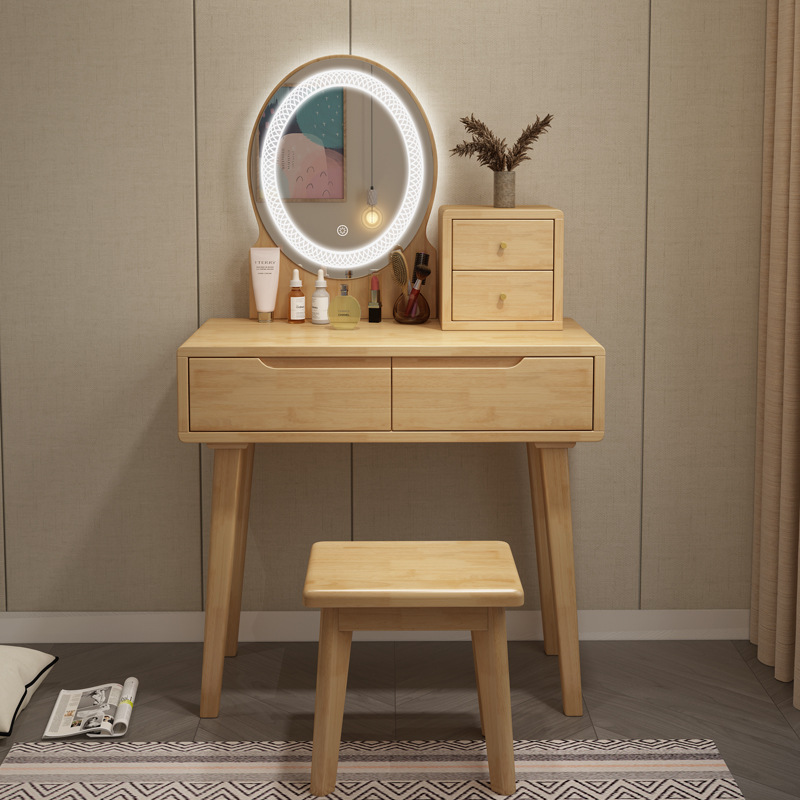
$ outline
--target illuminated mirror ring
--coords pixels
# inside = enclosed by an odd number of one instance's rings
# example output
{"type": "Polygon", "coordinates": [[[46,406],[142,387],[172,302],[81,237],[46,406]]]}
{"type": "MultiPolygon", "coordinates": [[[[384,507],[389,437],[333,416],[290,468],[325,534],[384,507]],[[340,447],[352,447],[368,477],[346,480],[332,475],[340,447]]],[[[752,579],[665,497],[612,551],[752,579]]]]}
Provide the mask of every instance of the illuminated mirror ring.
{"type": "Polygon", "coordinates": [[[398,242],[412,220],[423,193],[424,157],[419,134],[409,112],[394,92],[383,83],[371,75],[353,70],[339,69],[322,72],[304,80],[291,90],[278,107],[267,129],[260,160],[261,186],[269,214],[281,234],[305,257],[327,268],[339,268],[354,269],[370,263],[384,255],[398,242]],[[283,207],[276,166],[280,142],[295,112],[310,96],[333,87],[351,88],[363,91],[385,106],[397,124],[404,143],[409,164],[409,176],[398,213],[381,236],[364,247],[348,251],[338,251],[322,247],[299,233],[283,207]]]}

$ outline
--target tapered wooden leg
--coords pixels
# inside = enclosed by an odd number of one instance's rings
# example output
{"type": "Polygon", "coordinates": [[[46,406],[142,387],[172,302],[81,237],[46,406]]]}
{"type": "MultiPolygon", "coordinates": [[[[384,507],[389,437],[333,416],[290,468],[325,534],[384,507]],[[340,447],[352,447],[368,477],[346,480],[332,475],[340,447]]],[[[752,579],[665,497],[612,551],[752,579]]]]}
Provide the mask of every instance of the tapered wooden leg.
{"type": "Polygon", "coordinates": [[[527,443],[527,449],[536,554],[543,630],[544,652],[548,655],[558,655],[556,622],[551,575],[549,549],[547,541],[546,519],[543,496],[540,459],[534,443],[527,443]]]}
{"type": "Polygon", "coordinates": [[[481,732],[484,736],[485,734],[483,699],[480,686],[480,672],[478,664],[478,658],[474,634],[474,630],[472,633],[472,640],[473,658],[477,692],[478,696],[478,700],[480,720],[480,726],[481,732]]]}
{"type": "Polygon", "coordinates": [[[488,608],[488,628],[484,631],[473,631],[472,635],[478,671],[478,689],[482,698],[483,719],[491,787],[495,793],[507,795],[513,794],[516,788],[507,647],[505,619],[505,610],[501,608],[488,608]]]}
{"type": "Polygon", "coordinates": [[[568,451],[566,447],[538,448],[541,467],[543,495],[557,629],[559,661],[561,679],[563,708],[566,716],[581,716],[583,712],[582,701],[573,542],[568,462],[568,451]]]}
{"type": "Polygon", "coordinates": [[[236,559],[238,535],[241,531],[240,512],[243,506],[244,478],[247,472],[246,447],[215,448],[207,589],[205,603],[205,624],[200,713],[203,718],[218,716],[228,626],[229,622],[234,570],[236,559]]]}
{"type": "Polygon", "coordinates": [[[310,791],[312,795],[323,796],[333,791],[336,780],[352,635],[352,631],[339,631],[339,609],[321,609],[321,616],[316,690],[310,791]]]}
{"type": "Polygon", "coordinates": [[[238,637],[240,620],[247,534],[248,530],[253,464],[255,445],[249,443],[243,451],[243,467],[240,477],[242,483],[241,490],[238,494],[240,503],[237,513],[237,531],[234,555],[231,594],[226,640],[225,657],[231,657],[236,656],[238,647],[238,637]]]}

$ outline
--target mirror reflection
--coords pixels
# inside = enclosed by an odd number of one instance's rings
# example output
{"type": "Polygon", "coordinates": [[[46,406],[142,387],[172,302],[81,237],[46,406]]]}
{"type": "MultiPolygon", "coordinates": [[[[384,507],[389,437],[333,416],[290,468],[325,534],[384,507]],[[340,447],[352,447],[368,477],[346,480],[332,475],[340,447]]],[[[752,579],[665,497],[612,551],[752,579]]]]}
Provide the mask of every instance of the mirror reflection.
{"type": "Polygon", "coordinates": [[[320,266],[333,278],[358,277],[387,265],[389,252],[396,244],[406,248],[427,219],[435,185],[435,150],[427,121],[413,96],[397,77],[375,63],[353,57],[334,57],[311,62],[292,73],[274,90],[263,107],[253,133],[250,148],[250,183],[254,206],[267,233],[295,264],[314,273],[320,266]]]}

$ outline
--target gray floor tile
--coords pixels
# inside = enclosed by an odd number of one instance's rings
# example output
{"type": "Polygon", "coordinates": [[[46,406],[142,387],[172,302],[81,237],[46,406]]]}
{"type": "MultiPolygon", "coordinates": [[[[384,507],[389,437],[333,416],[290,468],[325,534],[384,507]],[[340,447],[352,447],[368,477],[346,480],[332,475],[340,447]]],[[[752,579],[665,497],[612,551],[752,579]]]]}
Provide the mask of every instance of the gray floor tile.
{"type": "MultiPolygon", "coordinates": [[[[770,669],[759,663],[749,642],[585,642],[581,644],[585,710],[581,718],[563,716],[557,658],[545,656],[540,642],[510,642],[509,659],[514,735],[526,739],[561,738],[565,739],[705,736],[714,739],[749,800],[800,800],[800,737],[796,734],[799,711],[791,708],[787,685],[773,680],[770,669]]],[[[236,658],[226,660],[220,717],[212,720],[198,719],[202,646],[198,644],[57,645],[37,648],[59,655],[61,659],[20,717],[12,736],[0,741],[0,760],[14,741],[39,740],[60,688],[77,688],[136,675],[141,685],[128,738],[139,741],[194,740],[309,740],[312,736],[317,643],[244,643],[236,658]]],[[[357,642],[353,645],[343,732],[344,739],[479,738],[479,715],[470,642],[357,642]]]]}
{"type": "Polygon", "coordinates": [[[471,642],[433,642],[396,642],[397,739],[480,739],[480,719],[471,642]]]}
{"type": "MultiPolygon", "coordinates": [[[[226,661],[219,718],[201,721],[199,734],[205,739],[279,739],[308,740],[312,738],[316,677],[317,643],[294,643],[290,645],[270,643],[241,644],[237,657],[226,661]]],[[[394,644],[390,642],[354,642],[352,646],[342,735],[344,739],[394,739],[394,644]]]]}
{"type": "Polygon", "coordinates": [[[295,704],[290,712],[277,708],[268,700],[259,700],[250,695],[233,691],[224,691],[220,706],[220,712],[217,718],[200,720],[196,736],[197,741],[256,741],[289,740],[307,741],[311,738],[313,722],[313,694],[306,698],[301,694],[295,694],[293,699],[295,704]]]}
{"type": "Polygon", "coordinates": [[[736,777],[737,784],[742,793],[747,800],[798,800],[800,797],[800,788],[791,793],[784,792],[740,777],[736,777]]]}
{"type": "MultiPolygon", "coordinates": [[[[480,738],[480,723],[471,644],[467,642],[397,642],[397,691],[398,739],[415,738],[480,738]]],[[[560,680],[557,659],[545,656],[541,644],[534,642],[509,642],[509,669],[514,737],[519,739],[570,738],[594,738],[594,729],[587,714],[582,717],[566,717],[562,714],[560,680]]]]}
{"type": "Polygon", "coordinates": [[[518,739],[589,739],[597,737],[590,717],[585,708],[583,717],[566,717],[563,713],[559,667],[557,657],[545,655],[541,642],[509,642],[509,666],[514,736],[518,739]]]}
{"type": "Polygon", "coordinates": [[[760,662],[757,656],[757,647],[749,642],[735,642],[735,647],[751,669],[775,704],[799,737],[800,735],[800,709],[794,707],[793,702],[795,687],[794,682],[783,682],[775,679],[773,668],[760,662]]]}
{"type": "Polygon", "coordinates": [[[590,642],[583,645],[585,700],[598,736],[612,738],[656,737],[661,738],[701,737],[713,739],[734,775],[791,794],[800,784],[800,741],[758,681],[730,642],[590,642]]]}

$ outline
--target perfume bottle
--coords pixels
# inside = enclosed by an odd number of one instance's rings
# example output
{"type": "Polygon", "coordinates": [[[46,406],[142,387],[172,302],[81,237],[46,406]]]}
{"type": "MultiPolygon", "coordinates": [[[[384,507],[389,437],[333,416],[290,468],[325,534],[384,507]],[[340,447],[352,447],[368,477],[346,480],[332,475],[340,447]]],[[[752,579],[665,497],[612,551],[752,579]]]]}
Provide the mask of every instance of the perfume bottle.
{"type": "Polygon", "coordinates": [[[352,329],[359,323],[361,313],[360,305],[356,298],[348,294],[348,288],[347,284],[341,284],[341,294],[332,298],[329,305],[328,312],[328,316],[331,327],[337,329],[352,329]]]}

